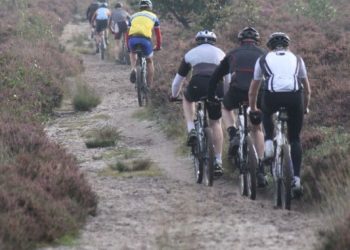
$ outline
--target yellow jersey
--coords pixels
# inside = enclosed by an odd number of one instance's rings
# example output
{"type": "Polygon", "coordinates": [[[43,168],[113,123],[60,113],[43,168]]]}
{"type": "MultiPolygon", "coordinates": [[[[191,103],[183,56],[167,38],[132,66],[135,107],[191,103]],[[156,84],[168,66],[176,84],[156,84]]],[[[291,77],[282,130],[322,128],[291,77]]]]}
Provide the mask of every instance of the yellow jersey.
{"type": "Polygon", "coordinates": [[[132,15],[130,19],[129,26],[129,36],[141,36],[146,37],[151,39],[152,37],[152,31],[154,27],[159,27],[159,20],[157,16],[153,13],[149,11],[145,10],[143,10],[132,15]]]}

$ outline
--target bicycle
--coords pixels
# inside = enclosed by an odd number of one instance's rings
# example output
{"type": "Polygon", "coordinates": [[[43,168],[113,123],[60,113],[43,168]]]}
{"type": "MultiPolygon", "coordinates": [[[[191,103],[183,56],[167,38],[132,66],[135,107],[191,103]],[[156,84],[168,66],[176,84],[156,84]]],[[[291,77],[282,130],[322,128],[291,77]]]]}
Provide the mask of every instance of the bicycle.
{"type": "MultiPolygon", "coordinates": [[[[215,157],[212,131],[208,124],[207,111],[207,106],[208,104],[207,97],[202,97],[199,102],[196,103],[194,124],[195,124],[196,135],[196,139],[191,145],[191,153],[193,160],[194,171],[194,175],[196,183],[201,184],[204,177],[204,184],[207,186],[212,186],[214,181],[214,161],[215,157]]],[[[182,101],[182,99],[176,99],[177,102],[182,101]]]]}
{"type": "Polygon", "coordinates": [[[100,41],[98,45],[101,57],[101,60],[104,60],[105,56],[105,51],[107,48],[107,35],[105,30],[103,31],[102,32],[102,33],[100,41]]]}
{"type": "Polygon", "coordinates": [[[140,107],[145,106],[147,106],[149,98],[148,95],[149,91],[147,81],[147,64],[143,49],[141,44],[137,44],[135,50],[136,55],[137,53],[136,74],[136,86],[135,86],[137,93],[138,103],[140,107]]]}
{"type": "Polygon", "coordinates": [[[240,141],[237,153],[233,158],[235,162],[239,169],[240,177],[240,192],[242,196],[246,196],[253,200],[257,199],[256,198],[256,192],[257,184],[256,173],[258,166],[258,158],[256,150],[251,137],[249,133],[248,122],[248,102],[244,102],[239,104],[238,118],[238,126],[240,138],[240,141]]]}
{"type": "Polygon", "coordinates": [[[121,63],[126,65],[130,65],[130,59],[128,51],[127,46],[125,39],[125,33],[124,31],[121,38],[122,40],[121,49],[119,55],[119,59],[121,63]]]}
{"type": "Polygon", "coordinates": [[[270,164],[272,177],[274,182],[274,206],[280,208],[290,210],[291,208],[292,192],[293,166],[291,158],[290,147],[286,134],[287,134],[287,124],[288,116],[286,108],[282,107],[277,111],[275,118],[276,127],[275,131],[274,144],[274,156],[270,164]]]}

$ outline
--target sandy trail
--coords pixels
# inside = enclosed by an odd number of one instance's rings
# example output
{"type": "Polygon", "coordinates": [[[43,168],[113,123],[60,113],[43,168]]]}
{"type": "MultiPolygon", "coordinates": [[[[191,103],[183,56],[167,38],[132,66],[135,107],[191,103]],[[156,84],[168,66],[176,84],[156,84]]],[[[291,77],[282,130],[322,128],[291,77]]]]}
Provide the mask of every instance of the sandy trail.
{"type": "MultiPolygon", "coordinates": [[[[230,178],[224,178],[214,183],[212,189],[193,182],[190,159],[176,153],[177,144],[167,139],[154,122],[145,121],[135,118],[135,113],[139,110],[133,85],[128,81],[130,68],[114,63],[100,60],[97,55],[81,55],[86,70],[81,76],[84,82],[94,87],[103,98],[102,104],[91,112],[85,113],[68,113],[51,121],[47,127],[47,134],[55,141],[65,146],[81,162],[81,170],[87,175],[88,179],[99,198],[98,212],[96,216],[89,219],[72,246],[61,246],[45,249],[97,249],[101,250],[118,249],[274,249],[313,249],[317,239],[316,229],[318,224],[314,214],[303,211],[285,211],[273,209],[272,200],[262,199],[258,192],[257,201],[251,201],[240,196],[237,185],[230,178]],[[113,155],[120,157],[120,152],[137,152],[134,158],[151,158],[158,170],[153,174],[116,176],[107,170],[110,163],[114,161],[113,155]],[[116,147],[101,149],[87,149],[84,143],[84,133],[94,128],[99,128],[105,125],[116,126],[123,136],[116,147]]],[[[61,40],[67,44],[73,35],[90,33],[86,23],[67,25],[61,40]]]]}

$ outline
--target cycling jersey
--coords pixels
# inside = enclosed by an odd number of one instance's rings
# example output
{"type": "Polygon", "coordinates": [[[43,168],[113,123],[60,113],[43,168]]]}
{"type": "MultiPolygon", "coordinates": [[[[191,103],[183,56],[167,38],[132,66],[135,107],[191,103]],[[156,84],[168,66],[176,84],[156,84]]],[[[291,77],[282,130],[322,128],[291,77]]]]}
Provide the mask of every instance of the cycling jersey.
{"type": "Polygon", "coordinates": [[[99,7],[99,4],[97,3],[92,3],[88,8],[86,13],[86,17],[89,21],[91,24],[92,18],[93,16],[96,11],[99,7]]]}
{"type": "Polygon", "coordinates": [[[152,35],[152,32],[153,28],[161,26],[160,25],[159,20],[157,16],[153,13],[149,11],[145,10],[132,14],[131,19],[129,25],[130,29],[129,30],[129,36],[142,36],[151,39],[152,35]]]}
{"type": "Polygon", "coordinates": [[[130,16],[128,12],[125,10],[121,8],[117,8],[113,10],[111,16],[111,21],[115,23],[126,21],[130,16]]]}
{"type": "Polygon", "coordinates": [[[108,20],[110,11],[109,10],[108,8],[104,7],[99,7],[101,8],[97,9],[96,14],[96,20],[108,20]]]}
{"type": "Polygon", "coordinates": [[[302,88],[302,84],[300,83],[299,79],[303,79],[307,78],[307,74],[304,62],[301,58],[295,55],[291,52],[283,49],[283,50],[272,51],[258,59],[255,66],[254,75],[254,80],[262,80],[265,76],[264,89],[273,92],[293,92],[297,91],[302,88]]]}
{"type": "MultiPolygon", "coordinates": [[[[184,79],[190,71],[191,69],[193,70],[192,74],[192,78],[196,76],[211,76],[211,75],[224,57],[225,56],[224,52],[220,49],[212,45],[208,44],[202,44],[192,49],[186,53],[181,63],[176,76],[172,84],[172,90],[173,96],[178,96],[180,90],[181,84],[184,79]]],[[[226,81],[228,81],[226,77],[226,81]]]]}

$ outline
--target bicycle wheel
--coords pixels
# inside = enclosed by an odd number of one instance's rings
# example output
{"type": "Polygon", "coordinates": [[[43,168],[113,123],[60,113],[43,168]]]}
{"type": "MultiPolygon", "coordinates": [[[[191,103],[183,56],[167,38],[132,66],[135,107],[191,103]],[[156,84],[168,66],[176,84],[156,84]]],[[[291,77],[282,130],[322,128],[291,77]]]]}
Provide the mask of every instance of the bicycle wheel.
{"type": "Polygon", "coordinates": [[[258,166],[258,162],[256,150],[252,140],[250,136],[248,136],[247,139],[247,165],[246,163],[247,170],[246,174],[247,184],[247,195],[250,199],[255,200],[256,198],[256,192],[257,184],[256,173],[258,166]]]}
{"type": "Polygon", "coordinates": [[[282,162],[281,156],[277,156],[276,154],[274,161],[270,164],[272,164],[271,166],[274,184],[274,193],[273,197],[274,201],[274,207],[279,208],[282,206],[282,179],[281,175],[282,175],[279,170],[281,162],[282,162]]]}
{"type": "Polygon", "coordinates": [[[194,168],[194,173],[195,179],[198,184],[202,183],[203,175],[203,162],[200,156],[200,146],[198,141],[197,139],[192,147],[192,151],[194,168]]]}
{"type": "Polygon", "coordinates": [[[240,171],[240,192],[242,196],[248,196],[248,188],[249,190],[248,182],[248,178],[247,159],[247,140],[246,137],[243,141],[243,143],[238,150],[238,155],[237,153],[236,161],[240,171]]]}
{"type": "Polygon", "coordinates": [[[291,205],[292,193],[291,187],[293,175],[293,167],[290,153],[290,149],[288,145],[283,145],[282,150],[282,169],[283,177],[281,180],[281,205],[283,209],[287,209],[289,210],[291,209],[291,205]]]}
{"type": "Polygon", "coordinates": [[[205,185],[210,186],[214,185],[213,184],[214,176],[214,149],[212,132],[210,128],[205,128],[204,132],[205,136],[204,145],[202,154],[203,160],[203,168],[205,180],[205,185]]]}
{"type": "Polygon", "coordinates": [[[140,107],[142,107],[144,103],[143,102],[144,98],[143,97],[143,80],[142,71],[140,66],[137,66],[136,73],[137,78],[136,76],[137,82],[136,80],[137,87],[136,85],[137,93],[138,103],[140,107]]]}
{"type": "Polygon", "coordinates": [[[103,40],[99,43],[99,48],[100,52],[101,60],[104,60],[105,54],[105,48],[103,40]]]}

